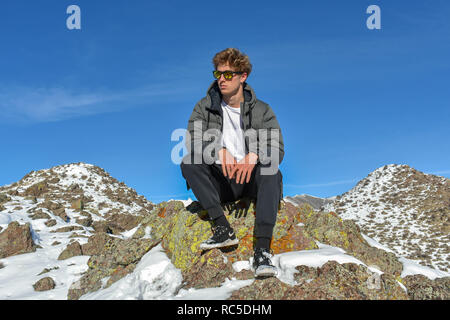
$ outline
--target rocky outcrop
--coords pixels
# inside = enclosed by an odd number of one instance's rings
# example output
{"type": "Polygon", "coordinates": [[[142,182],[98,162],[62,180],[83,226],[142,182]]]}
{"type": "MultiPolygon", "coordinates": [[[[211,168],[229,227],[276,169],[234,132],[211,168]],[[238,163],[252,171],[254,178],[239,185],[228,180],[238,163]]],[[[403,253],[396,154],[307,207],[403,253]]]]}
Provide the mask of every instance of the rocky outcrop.
{"type": "Polygon", "coordinates": [[[21,225],[16,221],[10,223],[6,229],[0,233],[0,258],[3,258],[19,254],[33,252],[36,250],[36,246],[33,241],[29,223],[21,225]]]}
{"type": "Polygon", "coordinates": [[[450,179],[432,174],[426,174],[406,165],[391,164],[378,168],[356,184],[352,189],[337,197],[333,203],[324,205],[324,211],[335,211],[341,218],[354,220],[364,233],[408,259],[417,260],[423,265],[439,269],[446,272],[450,271],[450,179]]]}
{"type": "Polygon", "coordinates": [[[334,261],[329,261],[319,268],[313,268],[305,266],[300,266],[296,269],[300,272],[294,276],[298,285],[291,286],[281,282],[274,278],[255,281],[253,285],[242,288],[234,292],[230,299],[235,300],[249,299],[254,300],[270,300],[274,299],[287,300],[406,300],[408,297],[404,290],[400,287],[393,276],[388,274],[384,274],[376,281],[370,280],[375,276],[366,267],[352,263],[348,263],[340,264],[334,261]]]}
{"type": "Polygon", "coordinates": [[[64,249],[58,257],[58,260],[65,260],[75,256],[83,255],[81,246],[78,241],[74,241],[76,242],[71,243],[67,246],[65,250],[64,249]]]}
{"type": "Polygon", "coordinates": [[[136,265],[146,253],[160,242],[149,239],[125,239],[114,238],[102,233],[90,237],[87,244],[85,244],[81,247],[80,254],[91,255],[88,261],[89,269],[80,279],[71,285],[68,294],[68,299],[72,300],[76,300],[84,294],[104,288],[106,288],[131,272],[135,269],[136,265]],[[104,278],[108,280],[103,284],[104,278]]]}
{"type": "Polygon", "coordinates": [[[45,277],[36,282],[33,286],[34,290],[37,291],[46,291],[54,289],[56,285],[54,281],[51,277],[45,277]]]}
{"type": "Polygon", "coordinates": [[[450,300],[450,277],[439,278],[432,280],[422,275],[409,275],[402,279],[402,282],[408,290],[408,294],[410,299],[417,300],[450,300]]]}
{"type": "MultiPolygon", "coordinates": [[[[211,229],[212,225],[208,218],[207,213],[194,203],[186,209],[180,200],[160,203],[154,210],[154,214],[144,218],[134,237],[144,236],[146,227],[151,227],[153,239],[161,239],[163,247],[176,267],[185,273],[192,269],[196,263],[201,263],[205,258],[199,247],[200,243],[212,235],[211,229]]],[[[317,245],[311,235],[307,233],[304,227],[299,226],[301,213],[297,208],[290,204],[283,203],[278,215],[278,221],[274,229],[272,245],[275,254],[295,250],[317,249],[317,245]]],[[[255,240],[254,233],[254,222],[255,218],[254,203],[247,200],[243,200],[224,207],[228,219],[240,241],[239,246],[233,247],[227,250],[221,250],[225,258],[232,263],[236,261],[247,260],[253,255],[253,248],[255,240]]]]}
{"type": "MultiPolygon", "coordinates": [[[[333,212],[317,212],[308,205],[297,207],[289,203],[282,202],[280,207],[272,243],[273,254],[292,251],[318,249],[316,241],[342,248],[369,266],[375,267],[385,273],[379,276],[363,265],[352,263],[340,264],[334,261],[329,261],[319,268],[297,266],[299,273],[295,275],[297,284],[293,286],[283,282],[276,278],[260,280],[233,293],[231,299],[405,299],[409,298],[398,279],[402,271],[402,265],[394,254],[370,246],[361,235],[355,222],[342,220],[333,212]]],[[[140,239],[150,227],[152,240],[162,240],[162,245],[174,265],[182,271],[184,283],[182,288],[205,288],[219,286],[228,278],[245,279],[254,279],[253,272],[246,270],[238,272],[233,269],[233,263],[237,261],[248,261],[253,257],[255,211],[253,201],[243,200],[224,207],[225,212],[240,241],[239,246],[205,251],[199,250],[199,244],[211,236],[211,224],[205,211],[194,201],[187,209],[181,202],[173,201],[161,203],[155,207],[153,214],[144,218],[134,237],[140,239]]]]}

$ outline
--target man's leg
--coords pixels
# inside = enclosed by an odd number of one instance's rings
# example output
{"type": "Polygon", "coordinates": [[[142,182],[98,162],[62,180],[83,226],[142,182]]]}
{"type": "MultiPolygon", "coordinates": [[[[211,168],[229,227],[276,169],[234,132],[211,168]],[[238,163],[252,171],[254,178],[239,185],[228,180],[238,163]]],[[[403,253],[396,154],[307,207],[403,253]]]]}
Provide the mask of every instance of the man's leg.
{"type": "Polygon", "coordinates": [[[221,205],[221,201],[225,200],[220,198],[226,198],[231,196],[230,191],[226,183],[225,176],[224,179],[220,179],[215,172],[214,165],[200,164],[186,164],[182,162],[181,167],[182,174],[192,190],[197,199],[205,210],[207,210],[210,217],[213,221],[224,215],[221,205]]]}
{"type": "Polygon", "coordinates": [[[254,266],[256,276],[272,276],[276,274],[276,269],[272,264],[270,260],[270,246],[278,212],[279,203],[281,199],[281,195],[282,175],[279,169],[276,174],[270,175],[261,175],[261,163],[254,168],[250,182],[245,192],[249,195],[256,198],[256,209],[255,232],[256,242],[253,266],[254,266]]]}
{"type": "Polygon", "coordinates": [[[278,212],[279,203],[281,199],[281,193],[282,175],[279,169],[275,175],[261,175],[261,164],[256,165],[252,174],[251,180],[245,192],[247,194],[256,198],[256,205],[255,236],[257,239],[256,247],[264,247],[269,249],[273,231],[275,225],[278,212]]]}
{"type": "Polygon", "coordinates": [[[238,242],[233,230],[230,225],[225,216],[221,204],[222,202],[233,201],[236,197],[236,189],[231,187],[230,182],[222,173],[220,165],[214,164],[210,165],[204,164],[188,164],[182,163],[181,166],[182,173],[197,199],[213,221],[215,227],[213,236],[200,245],[202,249],[208,249],[216,247],[220,247],[237,244],[238,242]]]}

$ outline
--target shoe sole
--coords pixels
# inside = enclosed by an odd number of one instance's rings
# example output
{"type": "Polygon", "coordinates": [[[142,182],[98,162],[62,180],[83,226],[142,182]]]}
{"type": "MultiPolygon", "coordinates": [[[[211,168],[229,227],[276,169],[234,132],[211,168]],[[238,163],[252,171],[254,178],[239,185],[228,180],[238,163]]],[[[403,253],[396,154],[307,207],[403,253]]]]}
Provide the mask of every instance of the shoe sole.
{"type": "Polygon", "coordinates": [[[200,245],[200,249],[205,250],[209,249],[225,247],[230,246],[236,245],[240,242],[239,241],[237,238],[233,240],[230,239],[218,244],[214,244],[210,245],[208,244],[202,244],[200,245]]]}
{"type": "Polygon", "coordinates": [[[272,277],[277,275],[277,271],[276,268],[268,266],[269,267],[262,267],[258,268],[255,272],[255,277],[272,277]]]}

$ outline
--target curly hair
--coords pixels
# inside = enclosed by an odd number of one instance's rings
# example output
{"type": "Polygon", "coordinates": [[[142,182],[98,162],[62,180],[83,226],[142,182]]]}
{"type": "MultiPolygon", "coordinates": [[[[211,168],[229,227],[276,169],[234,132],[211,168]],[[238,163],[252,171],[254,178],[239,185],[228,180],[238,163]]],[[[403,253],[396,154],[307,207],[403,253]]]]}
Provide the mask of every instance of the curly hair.
{"type": "Polygon", "coordinates": [[[218,65],[223,64],[228,64],[232,67],[236,69],[235,71],[242,72],[246,72],[248,77],[252,70],[252,64],[251,64],[248,56],[239,50],[235,48],[227,48],[217,53],[214,57],[212,61],[216,70],[218,65]]]}

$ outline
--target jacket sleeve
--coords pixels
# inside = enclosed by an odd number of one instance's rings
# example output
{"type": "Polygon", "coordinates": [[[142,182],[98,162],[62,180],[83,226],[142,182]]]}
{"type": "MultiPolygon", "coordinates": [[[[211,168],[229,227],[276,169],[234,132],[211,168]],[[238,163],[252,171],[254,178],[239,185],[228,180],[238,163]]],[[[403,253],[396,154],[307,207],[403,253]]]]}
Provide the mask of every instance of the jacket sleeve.
{"type": "MultiPolygon", "coordinates": [[[[188,126],[187,130],[189,134],[186,138],[186,145],[188,153],[191,157],[191,162],[195,159],[203,160],[203,152],[208,145],[213,141],[216,143],[219,143],[221,137],[215,138],[217,139],[212,138],[204,140],[203,137],[205,132],[208,128],[207,119],[205,112],[209,112],[204,109],[201,104],[203,100],[200,100],[195,106],[191,115],[188,121],[188,126]]],[[[213,150],[212,155],[214,161],[216,160],[218,155],[217,156],[213,150]]]]}
{"type": "Polygon", "coordinates": [[[272,151],[277,152],[278,154],[278,164],[280,164],[284,157],[284,143],[282,135],[280,126],[276,117],[271,107],[268,104],[263,116],[263,132],[258,133],[258,146],[259,156],[260,162],[265,163],[271,163],[273,159],[272,155],[272,151]]]}

